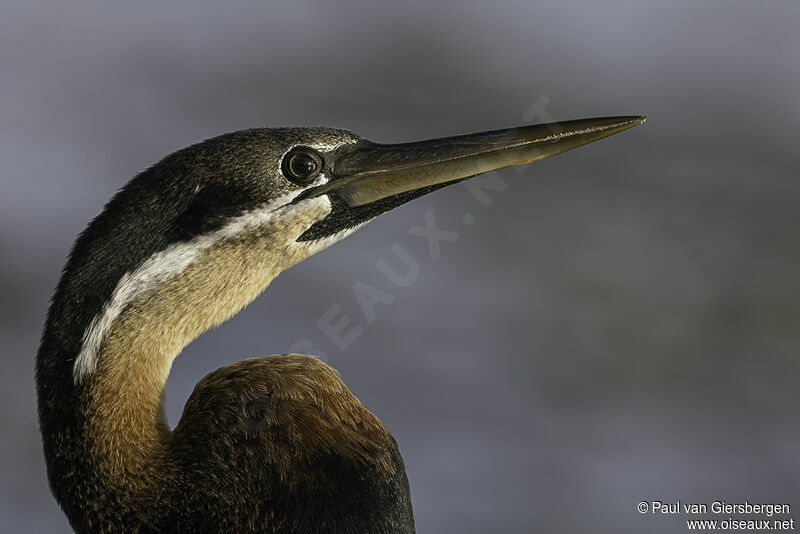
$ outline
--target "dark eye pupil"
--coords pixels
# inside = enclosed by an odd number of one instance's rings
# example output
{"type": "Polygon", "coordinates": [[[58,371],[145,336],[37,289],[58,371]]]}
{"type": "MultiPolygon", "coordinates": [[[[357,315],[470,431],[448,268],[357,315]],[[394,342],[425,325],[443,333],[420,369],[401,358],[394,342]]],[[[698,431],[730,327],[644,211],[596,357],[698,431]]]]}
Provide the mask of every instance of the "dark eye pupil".
{"type": "Polygon", "coordinates": [[[312,149],[307,147],[296,147],[285,156],[281,164],[281,170],[285,178],[299,185],[306,185],[312,182],[323,170],[324,163],[320,155],[312,149]]]}
{"type": "Polygon", "coordinates": [[[298,178],[303,178],[308,177],[316,171],[317,165],[313,158],[305,154],[297,154],[292,156],[289,163],[289,169],[294,176],[298,178]]]}

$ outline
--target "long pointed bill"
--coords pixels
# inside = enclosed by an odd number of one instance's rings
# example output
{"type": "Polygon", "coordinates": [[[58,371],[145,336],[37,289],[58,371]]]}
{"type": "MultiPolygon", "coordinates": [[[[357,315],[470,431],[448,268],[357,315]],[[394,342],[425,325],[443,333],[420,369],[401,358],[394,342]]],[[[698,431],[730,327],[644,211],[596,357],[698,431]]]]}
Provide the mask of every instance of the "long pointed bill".
{"type": "Polygon", "coordinates": [[[328,194],[331,200],[332,212],[324,219],[314,224],[297,240],[302,241],[320,239],[362,224],[395,207],[452,183],[487,172],[507,167],[531,163],[606,137],[642,123],[646,117],[628,116],[577,120],[493,131],[404,144],[386,145],[363,141],[349,150],[334,154],[327,171],[330,182],[304,191],[295,201],[328,194]]]}
{"type": "Polygon", "coordinates": [[[627,116],[586,119],[529,126],[409,143],[391,145],[369,144],[339,158],[333,163],[330,182],[309,192],[309,196],[333,194],[350,207],[361,206],[399,194],[448,183],[506,167],[527,164],[558,154],[617,133],[642,123],[646,117],[627,116]]]}

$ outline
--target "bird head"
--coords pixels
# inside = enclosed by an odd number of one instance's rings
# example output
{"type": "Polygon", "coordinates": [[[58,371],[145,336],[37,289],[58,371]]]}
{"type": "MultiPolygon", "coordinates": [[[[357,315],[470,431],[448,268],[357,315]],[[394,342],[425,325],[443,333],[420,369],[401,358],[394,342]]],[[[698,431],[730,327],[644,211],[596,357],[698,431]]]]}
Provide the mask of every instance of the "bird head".
{"type": "MultiPolygon", "coordinates": [[[[225,320],[255,298],[278,273],[340,240],[384,212],[441,187],[492,170],[534,162],[641,124],[643,117],[615,117],[536,125],[401,144],[377,144],[344,130],[325,128],[286,128],[245,130],[217,137],[176,152],[131,180],[112,200],[78,240],[67,270],[78,273],[68,277],[85,300],[81,309],[71,315],[82,315],[86,326],[73,372],[76,384],[93,372],[101,346],[123,314],[142,302],[141,314],[126,314],[141,320],[127,331],[157,333],[141,324],[162,324],[165,337],[156,341],[173,356],[204,330],[225,320]]],[[[166,377],[168,366],[160,371],[166,377]]]]}

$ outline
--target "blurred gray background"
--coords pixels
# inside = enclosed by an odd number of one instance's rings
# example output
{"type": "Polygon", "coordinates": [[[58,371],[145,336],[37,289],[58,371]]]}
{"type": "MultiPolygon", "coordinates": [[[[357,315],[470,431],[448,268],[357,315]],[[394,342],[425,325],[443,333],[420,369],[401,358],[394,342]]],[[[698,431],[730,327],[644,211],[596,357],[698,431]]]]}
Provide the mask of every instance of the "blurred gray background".
{"type": "Polygon", "coordinates": [[[398,142],[536,122],[618,114],[647,114],[650,120],[641,127],[519,171],[501,171],[506,191],[489,191],[489,206],[484,206],[462,185],[444,189],[384,216],[342,243],[285,273],[246,312],[194,342],[175,363],[168,387],[169,419],[174,425],[193,386],[207,371],[247,357],[290,351],[307,339],[395,434],[407,463],[419,532],[685,532],[684,518],[638,514],[639,500],[787,502],[800,511],[800,428],[797,423],[800,328],[800,188],[798,144],[800,73],[800,7],[797,3],[693,2],[428,2],[244,3],[192,2],[105,4],[7,1],[0,9],[0,181],[0,316],[4,366],[0,381],[0,532],[68,532],[68,526],[47,488],[35,412],[33,361],[50,294],[74,237],[128,178],[179,147],[225,132],[254,126],[319,124],[347,128],[375,141],[398,142]],[[364,331],[349,348],[340,351],[314,323],[335,305],[364,331]],[[408,287],[393,287],[376,266],[380,258],[401,269],[391,246],[402,245],[419,263],[419,277],[408,287]],[[457,237],[432,258],[426,241],[408,232],[428,214],[457,237]],[[369,325],[352,292],[358,281],[392,294],[369,325]]]}

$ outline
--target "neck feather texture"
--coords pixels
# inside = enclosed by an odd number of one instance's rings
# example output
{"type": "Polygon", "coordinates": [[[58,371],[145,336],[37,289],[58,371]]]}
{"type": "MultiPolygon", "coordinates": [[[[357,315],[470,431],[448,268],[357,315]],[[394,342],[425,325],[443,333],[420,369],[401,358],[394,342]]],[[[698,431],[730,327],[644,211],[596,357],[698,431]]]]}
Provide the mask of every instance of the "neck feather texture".
{"type": "MultiPolygon", "coordinates": [[[[309,212],[301,216],[274,219],[269,225],[245,230],[233,238],[213,244],[181,272],[132,301],[113,322],[98,354],[96,368],[86,381],[85,391],[90,408],[87,430],[97,464],[112,478],[131,476],[160,461],[171,434],[166,422],[163,402],[165,385],[173,361],[186,345],[206,330],[228,319],[259,295],[280,272],[305,258],[309,252],[308,245],[294,244],[292,236],[299,235],[320,213],[309,212]],[[292,245],[286,247],[287,237],[292,245]]],[[[320,209],[327,209],[321,202],[320,209]]]]}

